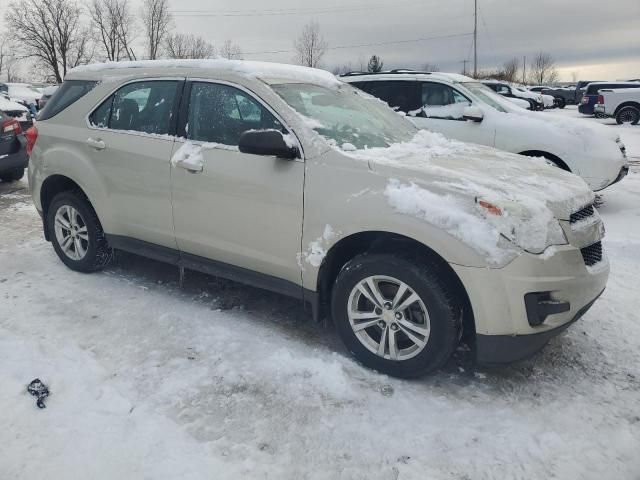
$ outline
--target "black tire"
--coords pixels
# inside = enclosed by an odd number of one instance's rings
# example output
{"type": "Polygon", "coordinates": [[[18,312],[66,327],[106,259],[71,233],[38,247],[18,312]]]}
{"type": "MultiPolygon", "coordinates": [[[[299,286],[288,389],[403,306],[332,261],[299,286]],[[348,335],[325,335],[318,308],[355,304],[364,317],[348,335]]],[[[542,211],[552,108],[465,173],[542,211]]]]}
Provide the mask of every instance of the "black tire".
{"type": "Polygon", "coordinates": [[[102,227],[95,211],[86,197],[82,192],[65,191],[58,194],[54,197],[48,209],[46,217],[47,226],[54,249],[63,263],[72,270],[84,273],[91,273],[102,269],[109,264],[113,257],[113,251],[108,245],[102,227]],[[57,238],[55,227],[55,215],[62,206],[69,206],[75,209],[78,213],[82,222],[87,229],[88,243],[85,256],[77,261],[65,254],[57,238]]]}
{"type": "Polygon", "coordinates": [[[564,98],[560,97],[556,97],[557,105],[559,109],[564,109],[566,106],[566,102],[564,98]]]}
{"type": "Polygon", "coordinates": [[[640,120],[640,109],[634,106],[625,106],[618,111],[616,115],[616,122],[621,125],[627,123],[633,125],[637,125],[640,120]]]}
{"type": "MultiPolygon", "coordinates": [[[[331,302],[332,317],[337,330],[345,346],[358,361],[368,367],[392,376],[406,378],[423,376],[440,368],[448,361],[458,344],[461,325],[461,311],[442,278],[436,273],[438,269],[418,258],[405,257],[394,254],[364,254],[355,257],[342,268],[333,287],[331,302]],[[408,285],[420,298],[427,310],[430,324],[430,330],[425,347],[415,356],[401,361],[384,358],[369,350],[359,339],[351,326],[348,313],[350,294],[362,280],[372,276],[381,276],[392,277],[408,285]]],[[[369,328],[375,329],[381,336],[382,330],[375,325],[369,328]]]]}
{"type": "Polygon", "coordinates": [[[0,180],[7,182],[17,181],[23,178],[24,176],[24,168],[19,168],[8,172],[1,175],[0,176],[0,180]]]}

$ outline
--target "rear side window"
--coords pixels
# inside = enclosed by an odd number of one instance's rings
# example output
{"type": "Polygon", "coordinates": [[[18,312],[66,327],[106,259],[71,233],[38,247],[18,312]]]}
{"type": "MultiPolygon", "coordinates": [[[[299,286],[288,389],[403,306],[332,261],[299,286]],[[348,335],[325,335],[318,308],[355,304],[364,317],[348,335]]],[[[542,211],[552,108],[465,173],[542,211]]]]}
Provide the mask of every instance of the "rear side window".
{"type": "Polygon", "coordinates": [[[368,93],[386,102],[392,108],[406,113],[413,110],[419,109],[421,106],[419,101],[416,82],[410,81],[377,81],[370,84],[367,89],[368,93]]]}
{"type": "Polygon", "coordinates": [[[122,87],[109,97],[96,109],[92,112],[89,118],[91,124],[96,127],[115,130],[130,131],[161,135],[170,133],[172,120],[174,116],[175,103],[178,81],[162,81],[158,80],[131,83],[122,87]]]}
{"type": "Polygon", "coordinates": [[[73,80],[67,80],[62,85],[53,95],[44,108],[38,116],[38,120],[46,120],[58,114],[74,103],[93,89],[97,83],[96,81],[73,80]]]}

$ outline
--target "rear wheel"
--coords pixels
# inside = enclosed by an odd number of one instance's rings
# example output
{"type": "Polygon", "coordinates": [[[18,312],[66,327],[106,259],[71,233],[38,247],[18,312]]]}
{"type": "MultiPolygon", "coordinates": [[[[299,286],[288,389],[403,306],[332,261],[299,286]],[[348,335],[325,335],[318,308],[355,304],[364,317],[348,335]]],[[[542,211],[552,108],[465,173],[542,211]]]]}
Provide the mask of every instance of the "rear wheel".
{"type": "Polygon", "coordinates": [[[564,98],[560,97],[556,97],[555,99],[557,103],[558,108],[560,109],[564,109],[566,106],[566,102],[564,98]]]}
{"type": "Polygon", "coordinates": [[[24,174],[24,168],[19,168],[8,172],[1,175],[0,176],[0,180],[7,182],[17,181],[23,178],[24,174]]]}
{"type": "Polygon", "coordinates": [[[342,341],[355,358],[366,366],[390,375],[404,378],[422,376],[443,366],[451,356],[458,342],[461,325],[461,311],[443,282],[428,263],[421,262],[417,259],[385,254],[358,255],[343,267],[333,289],[331,306],[333,319],[342,341]]]}
{"type": "Polygon", "coordinates": [[[73,270],[86,273],[97,271],[105,267],[112,260],[113,252],[108,245],[98,218],[92,206],[83,194],[74,192],[62,192],[55,196],[47,212],[47,224],[48,230],[51,234],[51,241],[57,254],[66,266],[73,270]]]}
{"type": "Polygon", "coordinates": [[[640,111],[637,107],[631,106],[627,106],[620,109],[616,115],[616,120],[618,124],[627,124],[636,125],[640,120],[640,111]]]}

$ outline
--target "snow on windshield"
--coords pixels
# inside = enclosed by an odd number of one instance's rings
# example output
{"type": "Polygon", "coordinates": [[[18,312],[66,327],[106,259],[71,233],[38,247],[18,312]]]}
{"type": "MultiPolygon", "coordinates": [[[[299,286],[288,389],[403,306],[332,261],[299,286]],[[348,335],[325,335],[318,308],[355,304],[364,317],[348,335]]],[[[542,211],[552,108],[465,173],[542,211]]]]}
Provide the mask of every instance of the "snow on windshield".
{"type": "Polygon", "coordinates": [[[330,145],[350,151],[368,148],[385,147],[395,143],[410,140],[416,130],[412,125],[380,101],[358,91],[352,87],[342,83],[339,88],[327,88],[322,86],[299,83],[272,85],[271,88],[300,115],[306,125],[313,129],[327,140],[330,145]]]}

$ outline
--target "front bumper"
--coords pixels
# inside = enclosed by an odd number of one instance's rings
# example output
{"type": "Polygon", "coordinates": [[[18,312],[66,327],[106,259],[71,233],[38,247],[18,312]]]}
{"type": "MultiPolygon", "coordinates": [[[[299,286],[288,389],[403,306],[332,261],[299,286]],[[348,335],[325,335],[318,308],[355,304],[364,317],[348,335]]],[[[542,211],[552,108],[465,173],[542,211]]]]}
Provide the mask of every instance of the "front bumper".
{"type": "Polygon", "coordinates": [[[558,334],[583,315],[605,288],[609,273],[609,264],[605,255],[595,266],[587,267],[580,249],[569,245],[549,247],[541,256],[525,253],[502,269],[485,269],[452,265],[467,290],[474,315],[476,334],[476,356],[479,363],[504,363],[525,358],[544,346],[550,338],[558,334]],[[548,295],[550,300],[564,307],[546,316],[541,324],[537,325],[532,321],[525,302],[525,295],[540,292],[548,295]]]}

